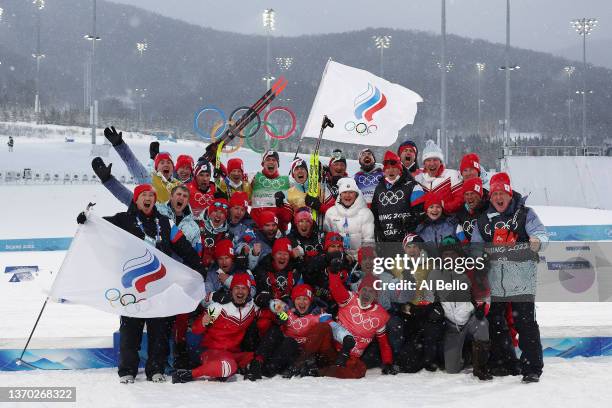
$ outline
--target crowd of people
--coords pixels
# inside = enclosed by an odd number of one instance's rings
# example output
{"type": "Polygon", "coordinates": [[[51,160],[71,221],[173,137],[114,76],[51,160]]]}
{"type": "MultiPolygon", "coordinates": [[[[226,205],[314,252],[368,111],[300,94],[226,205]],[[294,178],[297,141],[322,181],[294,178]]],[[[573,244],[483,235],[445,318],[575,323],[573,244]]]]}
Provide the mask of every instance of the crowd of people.
{"type": "MultiPolygon", "coordinates": [[[[441,149],[431,140],[421,150],[411,141],[402,142],[397,151],[386,151],[380,167],[372,149],[363,149],[357,158],[361,169],[352,176],[347,173],[347,158],[337,149],[323,168],[320,196],[309,195],[309,168],[301,157],[291,163],[289,176],[279,174],[280,155],[271,149],[262,155],[261,170],[249,179],[241,159],[235,157],[222,164],[159,151],[159,142],[150,143],[153,172],[146,170],[114,127],[104,133],[139,184],[132,192],[120,183],[101,158],[94,158],[92,168],[105,187],[129,208],[106,219],[201,273],[208,293],[194,312],[167,318],[144,319],[121,316],[119,374],[121,383],[134,383],[139,364],[138,351],[145,323],[149,344],[145,371],[148,381],[164,382],[169,371],[175,384],[202,379],[228,380],[238,373],[251,381],[278,375],[288,378],[298,376],[364,377],[368,368],[380,367],[385,375],[443,370],[449,373],[471,372],[482,382],[495,376],[522,375],[523,382],[537,382],[543,370],[542,348],[534,310],[537,253],[547,241],[546,229],[521,195],[513,190],[507,173],[496,173],[489,178],[475,152],[464,155],[459,170],[447,169],[441,149]],[[413,258],[436,254],[444,259],[461,257],[474,250],[469,242],[516,249],[511,252],[483,252],[487,267],[483,270],[399,269],[373,273],[374,258],[395,251],[413,258]],[[405,280],[417,283],[414,289],[381,290],[377,282],[398,283],[405,280]],[[443,281],[451,286],[423,289],[418,283],[429,280],[443,281]],[[187,345],[188,332],[202,336],[197,350],[187,345]],[[457,284],[467,285],[468,290],[447,290],[457,284]],[[517,340],[522,354],[518,359],[515,352],[517,340]]],[[[76,221],[87,222],[83,212],[76,221]]]]}

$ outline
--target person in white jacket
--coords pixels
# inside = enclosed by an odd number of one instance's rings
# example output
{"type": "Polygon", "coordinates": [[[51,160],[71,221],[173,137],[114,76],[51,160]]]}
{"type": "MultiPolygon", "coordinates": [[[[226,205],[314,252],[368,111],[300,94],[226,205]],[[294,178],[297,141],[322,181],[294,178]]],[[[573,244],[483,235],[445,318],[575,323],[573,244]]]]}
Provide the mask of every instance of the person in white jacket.
{"type": "Polygon", "coordinates": [[[368,207],[364,198],[354,179],[346,176],[338,181],[339,194],[334,205],[325,213],[324,230],[327,232],[331,231],[340,233],[344,240],[344,246],[349,254],[355,259],[357,259],[357,252],[362,245],[374,242],[374,216],[368,207]]]}

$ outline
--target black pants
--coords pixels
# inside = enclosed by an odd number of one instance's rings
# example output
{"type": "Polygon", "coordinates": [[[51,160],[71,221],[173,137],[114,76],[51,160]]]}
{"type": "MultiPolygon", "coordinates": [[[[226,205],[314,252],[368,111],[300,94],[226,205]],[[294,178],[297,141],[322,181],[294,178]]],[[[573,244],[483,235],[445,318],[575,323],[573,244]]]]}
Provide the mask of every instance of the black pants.
{"type": "Polygon", "coordinates": [[[262,337],[256,352],[256,356],[263,358],[263,374],[270,377],[280,373],[286,368],[290,366],[297,358],[300,353],[300,349],[299,345],[293,338],[285,336],[279,326],[273,324],[262,337]]]}
{"type": "Polygon", "coordinates": [[[145,369],[146,376],[149,380],[154,374],[160,373],[164,373],[168,361],[169,353],[169,340],[173,319],[172,317],[156,318],[137,318],[121,316],[120,325],[120,351],[118,372],[119,376],[131,375],[136,377],[140,360],[139,354],[143,331],[145,324],[147,328],[147,344],[148,354],[145,369]]]}
{"type": "Polygon", "coordinates": [[[493,300],[488,316],[490,328],[491,346],[490,360],[491,366],[508,366],[515,362],[516,358],[505,316],[507,304],[511,302],[515,328],[519,335],[519,347],[522,353],[520,359],[521,370],[523,375],[533,373],[541,375],[543,366],[543,355],[539,327],[535,318],[535,306],[533,301],[509,302],[497,302],[493,300]]]}
{"type": "Polygon", "coordinates": [[[402,371],[412,373],[420,371],[426,365],[437,365],[443,368],[443,349],[442,345],[445,328],[444,318],[439,321],[430,321],[429,316],[431,305],[427,306],[413,306],[410,315],[406,317],[404,328],[404,336],[405,340],[397,359],[397,363],[400,367],[402,371]]]}

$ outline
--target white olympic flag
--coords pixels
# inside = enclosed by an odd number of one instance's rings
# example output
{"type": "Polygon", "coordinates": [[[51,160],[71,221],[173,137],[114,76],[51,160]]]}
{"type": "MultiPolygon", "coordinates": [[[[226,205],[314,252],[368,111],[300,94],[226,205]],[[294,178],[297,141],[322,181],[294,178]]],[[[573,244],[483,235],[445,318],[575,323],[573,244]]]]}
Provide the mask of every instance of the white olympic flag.
{"type": "Polygon", "coordinates": [[[64,300],[68,303],[83,304],[104,311],[120,315],[143,318],[172,316],[193,311],[205,296],[204,281],[200,274],[163,253],[151,245],[90,212],[87,217],[87,222],[79,227],[61,267],[51,288],[50,297],[64,300]]]}
{"type": "Polygon", "coordinates": [[[409,89],[376,76],[367,71],[338,63],[330,60],[327,64],[308,119],[301,137],[318,138],[323,115],[327,115],[335,124],[334,128],[327,128],[322,139],[346,143],[380,146],[389,146],[397,140],[399,130],[405,126],[414,122],[418,103],[423,101],[421,96],[409,89]]]}

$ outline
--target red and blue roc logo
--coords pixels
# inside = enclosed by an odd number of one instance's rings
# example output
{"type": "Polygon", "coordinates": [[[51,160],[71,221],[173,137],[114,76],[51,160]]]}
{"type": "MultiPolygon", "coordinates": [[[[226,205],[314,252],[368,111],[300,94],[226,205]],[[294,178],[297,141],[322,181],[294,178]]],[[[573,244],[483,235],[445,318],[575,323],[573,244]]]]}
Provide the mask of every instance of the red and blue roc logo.
{"type": "Polygon", "coordinates": [[[354,131],[359,134],[368,134],[376,132],[378,128],[378,125],[372,123],[374,114],[383,109],[387,103],[387,99],[384,93],[381,92],[378,87],[373,86],[370,82],[366,91],[357,96],[354,101],[354,114],[357,121],[349,121],[345,123],[345,130],[350,132],[354,131]]]}
{"type": "Polygon", "coordinates": [[[124,274],[121,280],[123,286],[127,289],[133,287],[140,293],[144,292],[148,284],[161,279],[166,275],[166,269],[163,263],[147,249],[143,256],[131,259],[126,262],[123,267],[124,274]]]}

